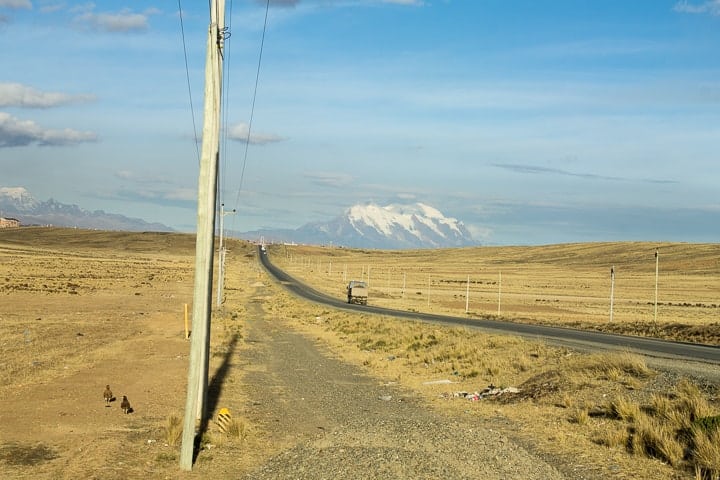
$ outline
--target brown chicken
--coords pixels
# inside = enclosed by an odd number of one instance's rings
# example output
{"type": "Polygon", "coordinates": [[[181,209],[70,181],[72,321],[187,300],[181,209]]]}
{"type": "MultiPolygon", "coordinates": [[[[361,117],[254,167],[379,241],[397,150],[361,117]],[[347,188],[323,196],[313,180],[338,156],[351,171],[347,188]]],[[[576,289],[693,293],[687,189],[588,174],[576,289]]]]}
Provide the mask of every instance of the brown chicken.
{"type": "Polygon", "coordinates": [[[123,395],[123,398],[121,404],[121,408],[125,414],[132,412],[132,408],[128,399],[127,396],[123,395]]]}
{"type": "Polygon", "coordinates": [[[110,406],[108,404],[114,400],[113,394],[111,390],[109,385],[106,385],[106,387],[103,396],[107,407],[108,406],[110,406]]]}

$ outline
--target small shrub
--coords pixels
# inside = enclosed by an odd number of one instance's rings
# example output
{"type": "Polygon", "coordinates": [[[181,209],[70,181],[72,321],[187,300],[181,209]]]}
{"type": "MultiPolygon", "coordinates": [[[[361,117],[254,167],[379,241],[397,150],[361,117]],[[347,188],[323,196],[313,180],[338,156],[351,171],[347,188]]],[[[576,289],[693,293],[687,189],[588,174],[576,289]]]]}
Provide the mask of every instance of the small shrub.
{"type": "Polygon", "coordinates": [[[692,422],[692,427],[703,432],[704,433],[709,434],[716,431],[720,428],[720,416],[716,415],[716,416],[703,417],[699,418],[692,422]]]}

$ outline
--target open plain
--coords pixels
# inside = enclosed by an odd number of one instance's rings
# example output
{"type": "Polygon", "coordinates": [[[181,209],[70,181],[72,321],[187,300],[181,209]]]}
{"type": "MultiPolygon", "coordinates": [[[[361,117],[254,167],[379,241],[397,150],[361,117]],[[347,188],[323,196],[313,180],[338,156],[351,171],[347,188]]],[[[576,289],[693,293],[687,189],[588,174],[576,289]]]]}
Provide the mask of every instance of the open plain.
{"type": "MultiPolygon", "coordinates": [[[[0,347],[0,477],[7,478],[335,478],[358,475],[370,478],[565,478],[716,478],[720,471],[720,454],[713,420],[719,413],[716,366],[698,366],[698,375],[686,378],[671,370],[652,370],[642,358],[628,354],[583,354],[533,341],[336,310],[296,299],[268,280],[258,264],[252,244],[230,241],[223,307],[213,311],[209,407],[213,419],[222,407],[233,413],[233,429],[223,432],[214,421],[203,434],[201,450],[192,473],[178,470],[177,418],[184,412],[188,351],[182,312],[192,300],[195,237],[176,234],[100,232],[46,228],[0,230],[0,347]],[[118,399],[129,398],[134,412],[123,414],[118,399]],[[109,384],[116,400],[105,404],[102,390],[109,384]],[[484,396],[490,384],[505,393],[484,396]]],[[[372,301],[390,307],[472,315],[497,314],[500,298],[500,318],[665,335],[676,329],[678,338],[718,343],[720,250],[717,245],[661,245],[658,314],[654,319],[654,247],[647,244],[587,245],[431,252],[382,252],[271,246],[271,259],[317,288],[343,296],[347,277],[370,277],[372,301]],[[616,310],[612,323],[607,318],[609,261],[616,266],[616,310]]]]}

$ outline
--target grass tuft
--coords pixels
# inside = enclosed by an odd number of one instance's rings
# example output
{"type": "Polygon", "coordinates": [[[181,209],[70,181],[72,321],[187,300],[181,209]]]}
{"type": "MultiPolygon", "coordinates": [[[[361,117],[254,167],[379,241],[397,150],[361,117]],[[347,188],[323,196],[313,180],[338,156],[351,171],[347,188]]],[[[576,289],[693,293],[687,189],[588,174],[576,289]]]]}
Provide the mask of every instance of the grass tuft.
{"type": "Polygon", "coordinates": [[[696,472],[700,473],[702,479],[716,479],[720,478],[720,430],[716,429],[710,432],[703,431],[701,428],[693,428],[693,439],[694,447],[691,453],[696,472]]]}
{"type": "Polygon", "coordinates": [[[619,398],[611,402],[609,409],[612,417],[629,422],[630,423],[634,422],[640,417],[641,413],[640,405],[624,397],[619,397],[619,398]]]}
{"type": "Polygon", "coordinates": [[[247,426],[243,421],[236,418],[232,418],[228,423],[225,429],[226,435],[231,438],[243,440],[247,437],[247,426]]]}
{"type": "Polygon", "coordinates": [[[182,434],[183,428],[181,418],[174,414],[172,414],[167,417],[166,421],[165,430],[165,442],[170,446],[175,446],[179,445],[182,434]]]}
{"type": "Polygon", "coordinates": [[[588,410],[585,408],[576,408],[571,411],[569,418],[569,422],[579,425],[584,425],[588,423],[589,417],[588,410]]]}
{"type": "Polygon", "coordinates": [[[605,426],[602,430],[598,432],[592,437],[592,441],[597,444],[605,446],[609,448],[614,448],[626,446],[628,441],[628,435],[626,429],[625,429],[614,424],[610,424],[605,426]]]}
{"type": "Polygon", "coordinates": [[[666,462],[674,467],[679,466],[683,459],[684,453],[683,445],[677,441],[675,433],[665,424],[660,422],[653,418],[646,415],[640,415],[635,422],[634,433],[631,441],[632,451],[636,454],[643,454],[666,462]]]}
{"type": "Polygon", "coordinates": [[[689,418],[690,422],[692,422],[699,418],[712,416],[712,411],[705,397],[698,387],[687,379],[683,379],[676,385],[676,390],[679,400],[679,405],[689,418]]]}

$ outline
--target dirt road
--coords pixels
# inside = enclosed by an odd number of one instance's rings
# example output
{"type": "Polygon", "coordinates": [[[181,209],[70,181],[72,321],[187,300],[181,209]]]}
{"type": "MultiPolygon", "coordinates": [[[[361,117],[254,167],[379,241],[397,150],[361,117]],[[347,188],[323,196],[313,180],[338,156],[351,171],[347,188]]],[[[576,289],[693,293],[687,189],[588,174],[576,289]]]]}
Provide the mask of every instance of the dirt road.
{"type": "Polygon", "coordinates": [[[281,446],[278,454],[245,476],[249,479],[273,479],[284,478],[307,479],[359,478],[374,479],[401,478],[423,479],[450,478],[480,478],[491,479],[524,478],[553,479],[564,478],[555,468],[488,427],[485,420],[469,413],[462,419],[445,417],[431,410],[410,392],[369,377],[356,368],[333,358],[330,354],[305,336],[284,327],[281,319],[269,318],[258,303],[254,303],[247,324],[246,342],[252,346],[243,354],[247,363],[242,387],[250,401],[246,416],[268,436],[269,441],[281,446]]]}

